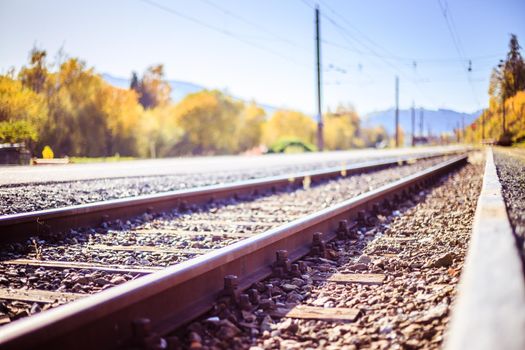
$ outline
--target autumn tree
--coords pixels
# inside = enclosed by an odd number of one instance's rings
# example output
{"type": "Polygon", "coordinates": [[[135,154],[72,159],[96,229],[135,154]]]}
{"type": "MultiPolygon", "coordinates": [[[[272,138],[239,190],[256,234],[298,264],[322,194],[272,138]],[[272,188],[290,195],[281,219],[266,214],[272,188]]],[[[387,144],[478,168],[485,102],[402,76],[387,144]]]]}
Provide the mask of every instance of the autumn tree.
{"type": "Polygon", "coordinates": [[[324,136],[326,148],[330,150],[341,150],[360,147],[364,146],[363,140],[360,137],[360,121],[359,117],[353,108],[349,106],[339,105],[335,112],[328,112],[324,117],[324,136]]]}
{"type": "Polygon", "coordinates": [[[251,102],[242,109],[236,133],[237,145],[237,150],[242,152],[253,148],[261,144],[262,140],[262,131],[266,116],[264,109],[256,105],[255,102],[251,102]]]}
{"type": "Polygon", "coordinates": [[[379,127],[364,128],[362,131],[362,139],[365,146],[366,147],[386,146],[388,142],[388,134],[384,126],[377,126],[379,127]]]}
{"type": "Polygon", "coordinates": [[[47,108],[45,100],[41,95],[24,86],[21,82],[6,76],[0,76],[0,142],[6,142],[11,143],[24,142],[31,147],[33,142],[38,140],[47,118],[47,108]]]}
{"type": "Polygon", "coordinates": [[[139,101],[145,109],[149,109],[168,104],[170,100],[171,87],[168,82],[164,80],[164,67],[161,63],[157,65],[154,65],[148,68],[141,79],[139,80],[135,72],[132,73],[130,88],[136,92],[139,98],[139,101]]]}
{"type": "Polygon", "coordinates": [[[316,124],[310,117],[298,111],[282,110],[277,110],[264,126],[263,135],[263,139],[266,145],[270,146],[279,141],[285,139],[297,139],[306,143],[313,143],[315,139],[316,129],[316,124]]]}
{"type": "Polygon", "coordinates": [[[501,84],[500,91],[504,98],[509,98],[514,96],[517,92],[525,90],[525,63],[521,55],[520,50],[521,48],[518,42],[516,35],[512,34],[509,44],[509,51],[506,59],[501,66],[501,79],[499,83],[501,84]]]}
{"type": "Polygon", "coordinates": [[[237,151],[237,144],[236,135],[241,116],[242,104],[216,90],[211,91],[206,90],[186,96],[176,107],[175,112],[175,116],[178,126],[184,130],[186,139],[193,147],[192,154],[198,154],[232,153],[237,151]]]}
{"type": "Polygon", "coordinates": [[[130,90],[122,89],[103,83],[100,90],[97,100],[101,107],[102,112],[106,121],[105,130],[105,137],[106,155],[113,155],[117,153],[127,156],[136,155],[137,141],[137,137],[140,132],[139,125],[143,115],[143,111],[142,107],[138,102],[138,98],[135,92],[130,90]]]}
{"type": "Polygon", "coordinates": [[[482,138],[495,140],[507,144],[525,139],[525,123],[524,119],[525,99],[525,62],[520,51],[521,48],[516,37],[513,33],[509,43],[509,51],[505,60],[501,60],[497,67],[493,69],[490,79],[489,88],[489,107],[475,120],[473,124],[466,129],[466,140],[470,142],[480,142],[482,138]]]}
{"type": "Polygon", "coordinates": [[[45,86],[46,80],[49,73],[47,67],[46,58],[47,54],[45,50],[40,50],[35,47],[30,51],[29,59],[30,63],[28,67],[23,67],[19,74],[19,79],[24,86],[29,88],[38,93],[42,92],[45,86]]]}

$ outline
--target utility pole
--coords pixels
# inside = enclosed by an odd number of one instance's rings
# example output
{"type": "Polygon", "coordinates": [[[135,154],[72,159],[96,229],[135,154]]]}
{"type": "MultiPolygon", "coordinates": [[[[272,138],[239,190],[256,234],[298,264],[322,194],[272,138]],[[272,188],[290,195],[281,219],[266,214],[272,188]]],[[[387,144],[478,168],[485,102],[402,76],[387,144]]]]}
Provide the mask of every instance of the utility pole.
{"type": "Polygon", "coordinates": [[[321,64],[320,49],[320,29],[319,8],[317,5],[315,10],[316,26],[316,47],[317,69],[317,106],[318,111],[317,138],[317,145],[319,151],[323,151],[324,146],[323,131],[322,103],[321,102],[321,70],[320,68],[321,64]]]}
{"type": "Polygon", "coordinates": [[[416,146],[415,145],[415,104],[413,100],[411,111],[412,136],[412,147],[416,146]]]}
{"type": "Polygon", "coordinates": [[[420,133],[420,137],[423,137],[424,129],[423,131],[424,125],[424,112],[423,107],[420,107],[420,119],[419,123],[420,133]]]}
{"type": "Polygon", "coordinates": [[[399,147],[399,96],[399,79],[397,75],[395,78],[395,96],[396,100],[395,119],[395,143],[396,147],[399,147]]]}

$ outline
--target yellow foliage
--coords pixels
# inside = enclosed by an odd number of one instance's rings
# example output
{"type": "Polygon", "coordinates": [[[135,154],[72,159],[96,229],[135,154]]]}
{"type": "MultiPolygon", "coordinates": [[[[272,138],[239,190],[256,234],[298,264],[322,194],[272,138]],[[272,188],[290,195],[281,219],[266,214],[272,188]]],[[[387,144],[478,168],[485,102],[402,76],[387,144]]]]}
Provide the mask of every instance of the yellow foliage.
{"type": "Polygon", "coordinates": [[[336,112],[337,113],[327,113],[324,117],[324,143],[326,148],[330,150],[341,150],[359,147],[363,147],[364,143],[362,139],[357,134],[359,127],[359,118],[357,114],[353,109],[340,106],[336,112]]]}
{"type": "Polygon", "coordinates": [[[175,111],[175,116],[178,126],[183,129],[190,144],[194,146],[193,153],[202,153],[206,154],[215,153],[230,153],[235,152],[238,148],[237,141],[235,137],[241,117],[240,112],[242,108],[242,104],[234,101],[230,98],[218,91],[208,91],[206,90],[189,95],[176,106],[175,111]]]}
{"type": "Polygon", "coordinates": [[[138,155],[145,157],[160,157],[177,155],[180,153],[173,149],[183,139],[183,132],[177,124],[175,116],[175,106],[171,105],[166,105],[146,110],[142,114],[137,133],[138,143],[138,155]]]}
{"type": "MultiPolygon", "coordinates": [[[[467,142],[476,143],[481,142],[484,132],[484,140],[490,139],[496,141],[502,137],[503,133],[503,114],[502,105],[493,97],[489,106],[465,131],[467,142]]],[[[505,100],[505,126],[508,134],[512,141],[519,141],[525,139],[525,91],[519,91],[512,97],[505,100]]]]}
{"type": "Polygon", "coordinates": [[[315,143],[316,123],[309,117],[297,111],[280,110],[275,112],[273,116],[266,123],[263,128],[263,139],[266,145],[270,145],[281,139],[289,139],[296,138],[307,143],[315,143]]]}
{"type": "Polygon", "coordinates": [[[47,145],[43,148],[42,153],[42,158],[45,159],[53,159],[54,157],[54,153],[50,146],[47,145]]]}
{"type": "Polygon", "coordinates": [[[266,115],[264,110],[253,102],[245,106],[241,113],[241,115],[237,129],[237,134],[235,137],[238,141],[238,151],[245,151],[257,146],[260,145],[262,136],[262,130],[266,115]]]}
{"type": "Polygon", "coordinates": [[[0,76],[0,122],[8,123],[12,126],[16,124],[22,127],[12,128],[0,135],[0,141],[3,139],[9,142],[15,142],[31,140],[37,140],[47,118],[47,108],[45,99],[40,95],[30,89],[23,86],[21,82],[6,76],[0,76]]]}

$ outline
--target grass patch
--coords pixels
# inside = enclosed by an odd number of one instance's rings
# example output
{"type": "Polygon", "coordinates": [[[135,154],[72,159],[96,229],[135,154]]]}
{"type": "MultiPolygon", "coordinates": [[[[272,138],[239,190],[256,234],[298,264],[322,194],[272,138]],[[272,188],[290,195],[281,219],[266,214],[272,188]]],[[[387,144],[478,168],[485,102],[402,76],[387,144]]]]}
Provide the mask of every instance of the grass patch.
{"type": "Polygon", "coordinates": [[[135,160],[139,158],[133,157],[132,157],[111,156],[111,157],[69,157],[70,163],[92,163],[111,162],[115,162],[124,161],[135,160]]]}
{"type": "Polygon", "coordinates": [[[521,141],[521,142],[513,144],[512,146],[518,148],[525,148],[525,141],[521,141]]]}

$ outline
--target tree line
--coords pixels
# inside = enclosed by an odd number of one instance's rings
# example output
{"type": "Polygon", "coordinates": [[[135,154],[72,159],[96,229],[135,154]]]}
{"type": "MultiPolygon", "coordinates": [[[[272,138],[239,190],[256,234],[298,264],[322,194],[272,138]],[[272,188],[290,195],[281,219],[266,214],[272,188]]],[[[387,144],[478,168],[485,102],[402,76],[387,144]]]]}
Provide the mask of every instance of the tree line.
{"type": "MultiPolygon", "coordinates": [[[[77,156],[100,157],[116,155],[142,157],[160,157],[188,155],[238,154],[258,147],[282,152],[282,145],[299,143],[307,149],[314,149],[316,124],[310,117],[300,112],[291,110],[277,110],[270,116],[256,103],[239,101],[218,90],[205,90],[188,95],[177,104],[170,100],[171,87],[165,79],[163,65],[150,66],[141,76],[133,72],[129,89],[118,88],[107,83],[94,69],[78,58],[66,58],[60,55],[56,62],[48,62],[46,51],[33,48],[29,55],[29,62],[17,71],[13,69],[0,77],[0,143],[25,143],[34,156],[39,156],[45,146],[50,146],[56,156],[77,156]]],[[[328,111],[324,116],[326,148],[330,150],[339,150],[371,146],[389,139],[384,128],[363,128],[359,117],[352,107],[341,105],[334,111],[328,111]]]]}
{"type": "Polygon", "coordinates": [[[498,65],[494,67],[491,74],[488,93],[489,93],[489,106],[482,113],[465,131],[466,141],[476,143],[489,139],[504,145],[521,142],[525,142],[525,62],[520,52],[521,47],[515,34],[511,34],[509,45],[509,50],[506,58],[500,61],[498,65]]]}

